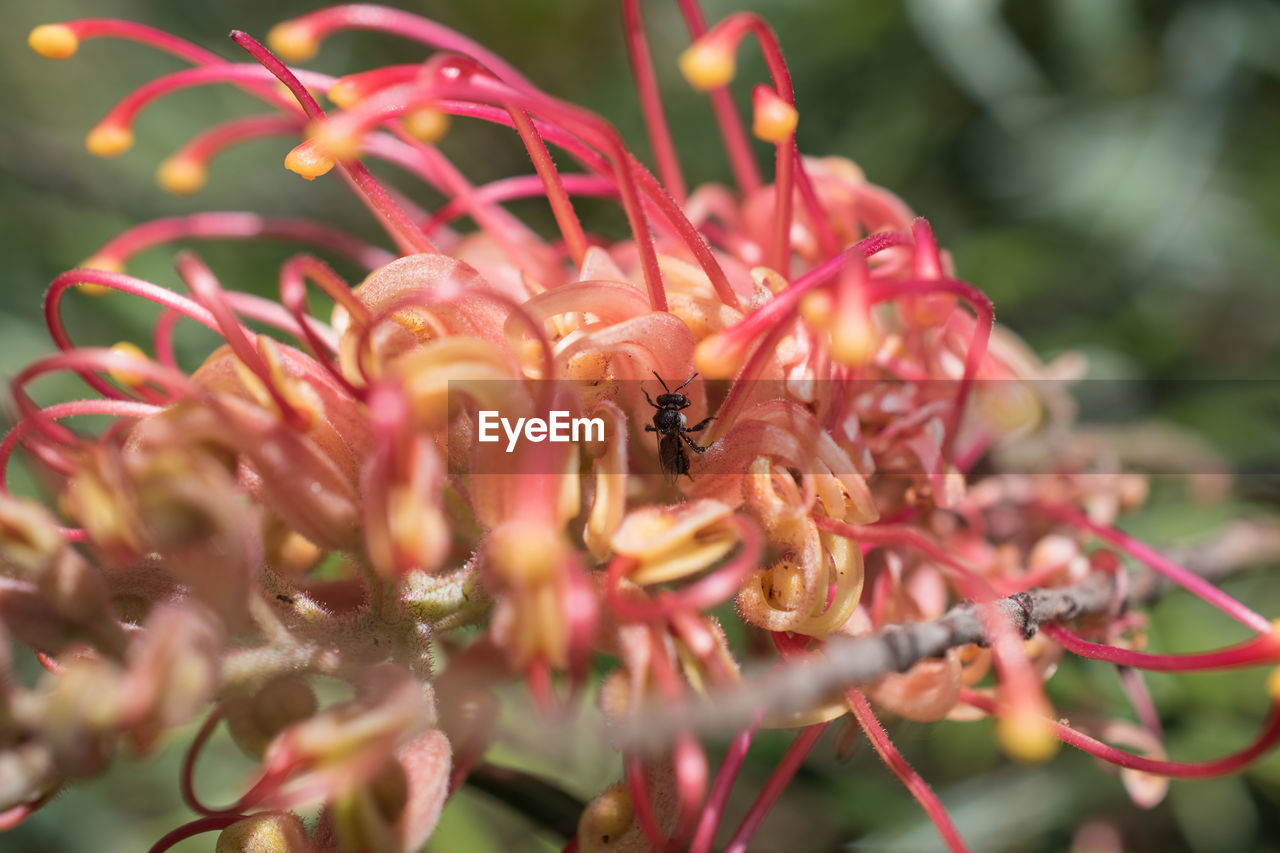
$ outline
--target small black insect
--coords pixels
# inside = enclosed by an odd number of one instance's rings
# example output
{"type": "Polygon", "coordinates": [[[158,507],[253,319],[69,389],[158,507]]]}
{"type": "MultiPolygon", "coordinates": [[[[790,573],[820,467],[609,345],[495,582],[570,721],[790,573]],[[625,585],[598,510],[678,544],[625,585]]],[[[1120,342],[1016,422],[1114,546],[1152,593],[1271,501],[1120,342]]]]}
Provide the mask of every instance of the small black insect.
{"type": "Polygon", "coordinates": [[[652,425],[647,425],[644,430],[659,433],[659,460],[666,484],[675,484],[681,474],[693,479],[689,473],[689,458],[685,449],[685,444],[696,453],[704,453],[707,448],[695,443],[688,433],[702,431],[714,417],[708,417],[692,427],[685,426],[687,422],[682,410],[692,405],[687,397],[679,392],[697,377],[696,373],[674,390],[669,389],[664,380],[654,371],[655,378],[661,383],[665,393],[659,395],[655,403],[646,390],[641,388],[649,404],[659,411],[654,414],[652,425]]]}

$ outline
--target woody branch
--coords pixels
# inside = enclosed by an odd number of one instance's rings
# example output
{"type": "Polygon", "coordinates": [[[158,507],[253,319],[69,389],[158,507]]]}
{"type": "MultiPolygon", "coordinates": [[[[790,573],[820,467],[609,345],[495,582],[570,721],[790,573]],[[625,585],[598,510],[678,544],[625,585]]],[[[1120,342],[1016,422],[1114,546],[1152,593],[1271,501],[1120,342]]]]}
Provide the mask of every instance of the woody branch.
{"type": "MultiPolygon", "coordinates": [[[[676,731],[726,731],[750,725],[760,714],[782,714],[803,709],[849,687],[870,684],[891,673],[904,672],[920,661],[942,657],[949,650],[972,644],[986,645],[989,636],[982,611],[985,606],[1028,639],[1044,625],[1063,623],[1107,612],[1116,606],[1117,591],[1124,596],[1122,608],[1135,608],[1154,601],[1173,587],[1172,583],[1148,569],[1130,571],[1119,589],[1114,575],[1096,571],[1079,583],[1063,587],[1031,589],[982,605],[966,600],[936,619],[891,627],[872,635],[828,641],[821,656],[804,663],[748,675],[733,689],[714,693],[702,704],[675,709],[655,706],[637,716],[625,735],[636,745],[664,742],[676,731]]],[[[1220,579],[1244,570],[1280,560],[1280,524],[1271,521],[1240,520],[1204,542],[1168,551],[1168,555],[1204,579],[1220,579]]]]}

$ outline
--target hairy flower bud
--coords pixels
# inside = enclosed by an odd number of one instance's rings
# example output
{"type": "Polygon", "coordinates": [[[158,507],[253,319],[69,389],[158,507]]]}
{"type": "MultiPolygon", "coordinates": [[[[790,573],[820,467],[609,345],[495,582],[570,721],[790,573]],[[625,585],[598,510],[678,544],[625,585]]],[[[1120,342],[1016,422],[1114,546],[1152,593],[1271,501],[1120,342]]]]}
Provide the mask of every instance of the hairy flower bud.
{"type": "Polygon", "coordinates": [[[305,679],[299,676],[283,676],[266,684],[254,691],[229,697],[222,704],[231,735],[239,746],[252,756],[261,757],[271,739],[288,726],[310,717],[316,712],[318,704],[314,693],[305,679]]]}
{"type": "Polygon", "coordinates": [[[307,840],[304,826],[300,818],[293,813],[284,812],[254,815],[233,823],[219,834],[214,853],[308,853],[312,849],[307,840]]]}

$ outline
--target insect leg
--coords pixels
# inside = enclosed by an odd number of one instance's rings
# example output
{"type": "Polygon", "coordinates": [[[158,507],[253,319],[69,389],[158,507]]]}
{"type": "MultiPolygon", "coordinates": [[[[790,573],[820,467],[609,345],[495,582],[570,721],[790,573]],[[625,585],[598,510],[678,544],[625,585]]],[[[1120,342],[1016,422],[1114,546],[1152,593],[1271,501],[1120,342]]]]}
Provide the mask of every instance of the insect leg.
{"type": "Polygon", "coordinates": [[[705,429],[708,423],[715,419],[713,416],[707,418],[692,427],[686,427],[684,431],[687,432],[697,432],[705,429]]]}
{"type": "Polygon", "coordinates": [[[679,433],[680,436],[691,449],[700,454],[705,452],[707,448],[699,445],[685,433],[688,431],[682,429],[679,433]]]}
{"type": "Polygon", "coordinates": [[[655,408],[660,408],[652,399],[648,393],[647,390],[642,387],[641,389],[646,399],[651,406],[655,408]]]}

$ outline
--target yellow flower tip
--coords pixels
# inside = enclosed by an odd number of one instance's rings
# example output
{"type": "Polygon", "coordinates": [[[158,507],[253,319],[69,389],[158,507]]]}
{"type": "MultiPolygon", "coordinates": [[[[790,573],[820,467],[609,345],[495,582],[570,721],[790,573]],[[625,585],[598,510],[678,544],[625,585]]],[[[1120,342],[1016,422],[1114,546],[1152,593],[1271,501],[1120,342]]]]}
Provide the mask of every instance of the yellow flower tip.
{"type": "Polygon", "coordinates": [[[678,62],[681,72],[692,87],[700,91],[707,91],[727,85],[736,75],[736,60],[734,54],[719,44],[700,41],[693,44],[680,55],[678,62]]]}
{"type": "Polygon", "coordinates": [[[202,163],[191,158],[178,156],[163,161],[157,169],[156,180],[161,188],[176,195],[191,195],[203,188],[207,181],[207,171],[202,163]]]}
{"type": "Polygon", "coordinates": [[[732,378],[741,366],[744,354],[741,347],[737,346],[728,333],[720,332],[708,336],[697,345],[694,355],[694,361],[697,372],[710,379],[723,379],[732,378]]]}
{"type": "Polygon", "coordinates": [[[513,584],[530,585],[555,579],[564,562],[564,546],[555,529],[551,525],[516,520],[500,525],[490,533],[487,544],[488,561],[498,575],[505,581],[513,584]]]}
{"type": "Polygon", "coordinates": [[[335,165],[334,159],[328,155],[318,146],[311,141],[307,141],[295,146],[285,158],[284,164],[287,169],[296,173],[307,180],[312,180],[329,172],[335,165]]]}
{"type": "Polygon", "coordinates": [[[93,155],[106,158],[118,156],[128,150],[134,144],[134,134],[129,127],[116,124],[100,124],[92,129],[86,138],[86,149],[93,155]]]}
{"type": "Polygon", "coordinates": [[[326,156],[334,161],[350,162],[359,156],[361,141],[359,136],[343,131],[340,127],[335,130],[333,120],[322,120],[312,125],[308,131],[308,139],[304,146],[308,144],[314,149],[316,156],[326,156]]]}
{"type": "Polygon", "coordinates": [[[79,265],[81,268],[98,270],[107,272],[118,273],[124,272],[125,266],[119,259],[112,256],[102,255],[95,255],[88,258],[79,265]]]}
{"type": "Polygon", "coordinates": [[[35,27],[28,36],[28,44],[35,52],[48,59],[61,60],[69,58],[76,53],[79,45],[79,39],[71,28],[63,24],[48,24],[35,27]]]}
{"type": "Polygon", "coordinates": [[[844,157],[830,156],[816,159],[816,161],[824,171],[845,182],[855,184],[863,183],[867,180],[864,170],[856,163],[844,157]]]}
{"type": "Polygon", "coordinates": [[[998,718],[996,722],[996,739],[1003,751],[1012,758],[1023,763],[1042,763],[1052,758],[1058,751],[1060,744],[1048,719],[1031,709],[1015,709],[1009,714],[998,718]]]}
{"type": "Polygon", "coordinates": [[[1266,689],[1273,701],[1280,702],[1280,667],[1277,667],[1272,670],[1267,679],[1266,684],[1266,689]]]}
{"type": "Polygon", "coordinates": [[[81,282],[76,285],[76,289],[83,294],[95,298],[105,296],[112,292],[112,288],[86,282],[81,282]]]}
{"type": "Polygon", "coordinates": [[[825,290],[815,290],[804,295],[801,299],[798,308],[801,317],[811,326],[818,329],[829,329],[832,324],[832,318],[834,310],[834,301],[831,294],[825,290]]]}
{"type": "MultiPolygon", "coordinates": [[[[117,382],[127,387],[136,387],[145,383],[145,378],[138,373],[126,368],[109,368],[108,373],[117,382]]],[[[118,343],[111,347],[111,353],[121,356],[142,361],[148,360],[146,354],[135,344],[126,341],[118,343]]]]}
{"type": "MultiPolygon", "coordinates": [[[[124,266],[118,259],[107,256],[92,256],[80,264],[79,268],[92,269],[121,274],[124,270],[124,266]]],[[[86,282],[76,284],[77,289],[85,295],[96,297],[104,296],[112,292],[113,288],[86,282]]]]}
{"type": "Polygon", "coordinates": [[[837,318],[831,329],[831,354],[833,359],[842,365],[851,366],[862,366],[871,362],[879,346],[879,339],[867,316],[861,312],[857,312],[851,317],[837,318]]]}
{"type": "Polygon", "coordinates": [[[319,43],[309,28],[297,21],[285,21],[276,25],[268,32],[267,43],[270,49],[286,62],[304,62],[313,58],[319,47],[319,43]]]}
{"type": "Polygon", "coordinates": [[[795,132],[798,122],[798,111],[768,87],[762,85],[756,87],[753,94],[753,119],[752,132],[757,138],[769,143],[780,144],[789,139],[795,132]]]}
{"type": "Polygon", "coordinates": [[[419,141],[428,144],[434,144],[446,135],[451,125],[450,115],[429,107],[408,112],[402,119],[403,125],[407,132],[419,141]]]}
{"type": "Polygon", "coordinates": [[[327,94],[328,99],[336,106],[342,109],[348,109],[360,100],[360,89],[356,81],[348,77],[338,79],[329,90],[327,94]]]}
{"type": "Polygon", "coordinates": [[[986,382],[980,385],[975,400],[977,409],[984,420],[1000,434],[1011,434],[1032,428],[1039,422],[1041,415],[1040,403],[1033,392],[1022,382],[1015,380],[986,382]]]}

